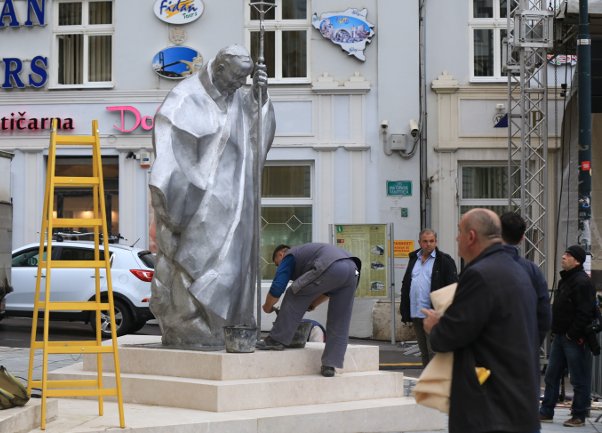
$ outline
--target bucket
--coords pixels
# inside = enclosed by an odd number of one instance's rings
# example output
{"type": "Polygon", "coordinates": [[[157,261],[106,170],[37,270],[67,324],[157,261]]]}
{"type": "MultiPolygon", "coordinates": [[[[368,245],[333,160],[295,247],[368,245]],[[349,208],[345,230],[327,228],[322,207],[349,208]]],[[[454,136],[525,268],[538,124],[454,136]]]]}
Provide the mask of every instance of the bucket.
{"type": "Polygon", "coordinates": [[[257,339],[257,328],[243,325],[236,325],[232,326],[224,326],[224,332],[225,348],[227,353],[250,353],[254,352],[257,339]]]}
{"type": "Polygon", "coordinates": [[[304,348],[305,346],[312,328],[312,322],[301,322],[298,327],[295,333],[291,342],[288,346],[290,348],[304,348]]]}

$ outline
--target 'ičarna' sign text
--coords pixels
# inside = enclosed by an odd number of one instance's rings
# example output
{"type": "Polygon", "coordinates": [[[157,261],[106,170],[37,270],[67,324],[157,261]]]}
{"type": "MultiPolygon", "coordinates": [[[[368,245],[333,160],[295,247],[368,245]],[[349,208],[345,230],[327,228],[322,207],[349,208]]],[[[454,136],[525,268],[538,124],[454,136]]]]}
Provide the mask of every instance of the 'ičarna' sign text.
{"type": "MultiPolygon", "coordinates": [[[[0,117],[0,131],[33,131],[50,129],[53,118],[51,117],[28,117],[26,112],[19,112],[15,113],[10,113],[10,116],[6,116],[0,117]]],[[[57,129],[62,130],[74,130],[73,118],[57,118],[57,129]]]]}

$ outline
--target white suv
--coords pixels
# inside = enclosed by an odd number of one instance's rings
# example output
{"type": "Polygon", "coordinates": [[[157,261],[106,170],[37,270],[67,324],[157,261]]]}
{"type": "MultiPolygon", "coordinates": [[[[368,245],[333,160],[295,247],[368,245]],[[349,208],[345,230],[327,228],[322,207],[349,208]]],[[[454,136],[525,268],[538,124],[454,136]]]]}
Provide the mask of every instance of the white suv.
{"type": "MultiPolygon", "coordinates": [[[[153,318],[149,308],[151,293],[151,282],[154,272],[154,256],[150,251],[117,244],[110,244],[112,285],[114,297],[117,336],[135,332],[144,326],[146,321],[153,318]]],[[[39,251],[39,244],[29,244],[14,250],[12,254],[12,280],[13,292],[6,296],[6,316],[21,316],[32,317],[39,251]]],[[[93,300],[95,296],[95,287],[94,268],[57,268],[51,270],[51,301],[86,301],[93,300]]],[[[52,241],[52,260],[93,260],[94,246],[93,242],[77,241],[52,241]]],[[[88,323],[95,329],[95,312],[84,311],[82,312],[51,312],[50,320],[58,320],[83,321],[88,323]]],[[[107,312],[101,312],[101,329],[103,337],[110,338],[110,320],[107,312]]],[[[106,302],[106,289],[105,270],[101,269],[101,291],[106,302]]],[[[44,285],[45,272],[43,270],[40,300],[44,299],[44,285]]],[[[104,259],[102,245],[101,247],[101,260],[104,259]]],[[[42,310],[39,315],[43,317],[42,310]]]]}

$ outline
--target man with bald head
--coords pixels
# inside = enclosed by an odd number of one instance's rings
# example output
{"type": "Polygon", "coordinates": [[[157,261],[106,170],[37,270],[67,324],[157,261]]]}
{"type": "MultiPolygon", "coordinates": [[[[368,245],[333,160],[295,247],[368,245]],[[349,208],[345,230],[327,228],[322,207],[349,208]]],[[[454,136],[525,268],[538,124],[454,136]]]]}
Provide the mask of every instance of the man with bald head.
{"type": "Polygon", "coordinates": [[[425,330],[430,333],[430,341],[434,352],[454,352],[454,359],[449,412],[449,433],[509,432],[530,433],[539,432],[538,401],[539,397],[538,368],[539,334],[537,320],[537,301],[536,292],[526,271],[503,249],[499,216],[490,210],[476,208],[463,215],[458,226],[457,242],[459,254],[465,261],[465,267],[460,276],[454,300],[441,318],[432,310],[424,310],[426,317],[424,321],[425,330]],[[487,380],[480,384],[475,371],[475,367],[484,367],[492,372],[487,380]]]}

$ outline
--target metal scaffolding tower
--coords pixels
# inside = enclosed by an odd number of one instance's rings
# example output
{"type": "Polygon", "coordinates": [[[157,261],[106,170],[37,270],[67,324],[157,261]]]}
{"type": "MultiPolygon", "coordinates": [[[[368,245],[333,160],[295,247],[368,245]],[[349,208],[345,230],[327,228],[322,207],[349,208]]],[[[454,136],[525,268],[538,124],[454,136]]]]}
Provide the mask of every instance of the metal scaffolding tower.
{"type": "Polygon", "coordinates": [[[547,202],[548,180],[547,172],[548,130],[547,54],[553,45],[553,14],[542,0],[507,0],[508,27],[507,31],[506,68],[508,80],[508,188],[510,209],[520,214],[526,220],[527,228],[523,249],[524,255],[538,264],[545,276],[547,272],[547,202]]]}

